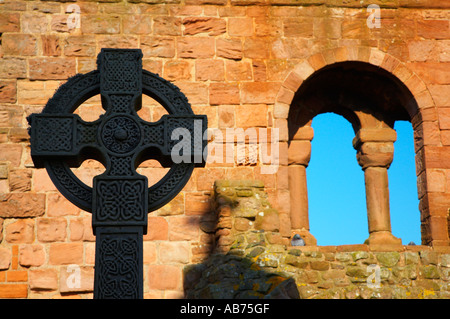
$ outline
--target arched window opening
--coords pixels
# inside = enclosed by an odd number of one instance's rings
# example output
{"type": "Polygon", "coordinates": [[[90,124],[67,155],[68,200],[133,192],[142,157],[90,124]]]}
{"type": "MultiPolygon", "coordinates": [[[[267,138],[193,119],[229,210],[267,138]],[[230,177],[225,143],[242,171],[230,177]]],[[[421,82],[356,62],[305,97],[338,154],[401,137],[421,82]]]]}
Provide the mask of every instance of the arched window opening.
{"type": "MultiPolygon", "coordinates": [[[[289,140],[288,144],[289,180],[291,207],[291,227],[293,232],[305,235],[311,244],[334,245],[363,243],[376,246],[384,245],[397,246],[402,244],[401,237],[396,237],[395,231],[404,229],[417,234],[419,229],[417,224],[420,214],[416,208],[414,212],[403,202],[403,212],[399,201],[408,199],[408,204],[417,205],[417,189],[402,195],[409,187],[402,186],[401,178],[395,176],[403,176],[404,182],[416,186],[415,177],[407,181],[404,173],[394,173],[392,177],[390,167],[393,161],[395,148],[403,149],[403,132],[398,143],[394,124],[400,121],[410,121],[418,109],[414,98],[404,84],[389,72],[366,63],[352,61],[332,64],[317,71],[301,84],[294,96],[288,116],[289,140]],[[338,161],[345,158],[332,149],[337,146],[341,150],[349,148],[345,165],[355,165],[347,172],[343,163],[338,161]],[[323,133],[334,139],[322,152],[317,144],[323,133]],[[331,122],[320,128],[321,117],[328,117],[327,113],[335,114],[331,122]],[[323,233],[331,234],[334,240],[325,239],[317,240],[323,233]],[[350,225],[347,231],[338,223],[344,221],[350,225]],[[345,214],[357,214],[357,210],[361,215],[351,216],[347,221],[345,214]],[[338,129],[334,128],[339,122],[347,125],[338,129]],[[357,179],[361,181],[356,189],[352,189],[357,179]],[[323,189],[326,182],[331,185],[327,190],[323,189]],[[356,226],[351,223],[360,220],[360,225],[356,226]],[[345,118],[347,122],[336,116],[337,113],[345,118]],[[314,176],[315,164],[319,175],[314,176]],[[329,207],[317,208],[327,203],[329,207]],[[347,131],[348,137],[340,136],[347,131]],[[357,237],[346,238],[351,234],[357,237]],[[310,144],[314,135],[315,141],[310,144]],[[412,224],[415,216],[416,224],[412,224]],[[326,216],[323,211],[329,211],[326,216]],[[352,170],[356,175],[352,177],[352,170]]],[[[419,242],[417,235],[403,232],[407,245],[410,241],[419,242]]],[[[406,155],[408,159],[408,163],[414,163],[414,151],[406,155]]],[[[402,170],[401,157],[394,165],[394,169],[398,164],[402,170]]],[[[413,144],[409,137],[409,146],[413,144]]]]}
{"type": "Polygon", "coordinates": [[[421,244],[420,222],[419,203],[417,188],[415,164],[415,156],[413,136],[413,129],[411,123],[407,121],[396,121],[394,127],[397,133],[397,140],[394,144],[394,159],[388,171],[389,176],[390,202],[391,220],[392,232],[402,239],[404,245],[413,242],[418,245],[421,244]]]}
{"type": "Polygon", "coordinates": [[[354,149],[352,143],[355,133],[350,123],[341,116],[331,113],[317,115],[313,120],[312,125],[314,132],[314,138],[312,142],[311,159],[307,170],[309,209],[309,217],[311,233],[315,236],[318,245],[337,245],[363,243],[368,236],[366,208],[364,185],[364,174],[357,162],[354,149]]]}

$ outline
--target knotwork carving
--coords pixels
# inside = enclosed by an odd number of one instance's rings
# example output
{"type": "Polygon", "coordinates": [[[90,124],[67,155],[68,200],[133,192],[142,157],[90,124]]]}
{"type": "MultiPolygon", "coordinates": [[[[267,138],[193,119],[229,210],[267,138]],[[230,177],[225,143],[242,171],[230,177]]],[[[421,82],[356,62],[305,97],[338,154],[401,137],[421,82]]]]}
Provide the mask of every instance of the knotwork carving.
{"type": "MultiPolygon", "coordinates": [[[[100,93],[100,74],[98,69],[83,75],[79,74],[70,78],[56,92],[43,109],[42,114],[71,114],[86,100],[100,93]]],[[[142,92],[157,101],[167,110],[169,114],[191,116],[193,112],[186,97],[176,86],[155,74],[142,69],[142,92]]],[[[79,181],[64,161],[52,160],[50,165],[45,166],[55,185],[62,194],[77,206],[87,211],[92,211],[92,197],[84,195],[93,189],[79,181]]],[[[179,172],[191,174],[196,163],[180,163],[172,165],[168,173],[157,183],[148,189],[149,198],[148,211],[156,210],[172,199],[184,186],[189,178],[179,178],[179,172]]],[[[97,138],[99,124],[95,122],[87,123],[77,118],[76,133],[76,146],[97,144],[99,142],[97,138]]],[[[164,146],[164,126],[140,120],[142,129],[142,143],[164,146]]],[[[127,113],[123,108],[117,106],[125,104],[124,102],[118,103],[119,99],[129,101],[131,95],[125,94],[120,95],[114,94],[109,96],[115,106],[114,111],[118,113],[127,113]]],[[[111,161],[113,173],[120,175],[130,175],[128,168],[120,169],[116,160],[111,161]]],[[[87,156],[80,156],[83,160],[87,156]]]]}
{"type": "Polygon", "coordinates": [[[136,252],[138,251],[138,238],[132,234],[108,234],[101,242],[100,247],[96,249],[99,256],[104,262],[98,266],[98,285],[105,287],[99,293],[99,298],[106,299],[135,299],[139,298],[138,293],[135,288],[139,279],[137,274],[139,273],[139,266],[136,252]]]}
{"type": "Polygon", "coordinates": [[[142,69],[142,51],[129,49],[103,49],[98,58],[98,70],[85,75],[77,75],[61,86],[40,114],[33,114],[29,116],[31,154],[35,167],[45,167],[55,185],[66,198],[79,207],[92,213],[92,224],[96,240],[96,264],[94,290],[94,298],[142,298],[143,264],[142,236],[147,230],[147,213],[164,205],[177,195],[188,181],[195,166],[203,166],[206,161],[195,162],[194,158],[206,147],[206,139],[194,140],[196,153],[183,162],[172,158],[174,145],[171,139],[172,132],[180,126],[192,136],[197,138],[204,135],[207,125],[205,115],[194,115],[186,98],[175,86],[155,75],[142,69]],[[102,106],[107,112],[94,122],[86,122],[73,113],[81,103],[99,92],[101,95],[102,106]],[[81,182],[71,171],[69,167],[79,167],[85,159],[98,159],[106,168],[104,173],[94,177],[92,188],[81,182]],[[140,118],[136,113],[141,107],[143,92],[157,101],[170,113],[155,123],[149,123],[140,118]],[[141,162],[155,158],[165,167],[170,167],[169,172],[157,183],[148,189],[148,178],[137,173],[136,168],[141,162]]]}
{"type": "Polygon", "coordinates": [[[96,216],[96,220],[100,222],[113,221],[111,222],[132,220],[143,221],[147,212],[143,210],[145,209],[143,194],[145,194],[145,185],[143,180],[100,180],[97,182],[96,193],[97,199],[96,216]]]}
{"type": "Polygon", "coordinates": [[[122,154],[128,153],[132,151],[137,147],[141,140],[141,132],[139,127],[137,123],[131,118],[124,116],[115,116],[108,120],[104,125],[101,133],[102,141],[106,148],[113,153],[122,154]]]}
{"type": "Polygon", "coordinates": [[[70,118],[37,118],[36,123],[36,130],[38,131],[41,138],[38,140],[35,146],[37,150],[42,151],[48,151],[52,152],[61,151],[71,151],[72,147],[72,141],[73,119],[69,117],[70,118]]]}

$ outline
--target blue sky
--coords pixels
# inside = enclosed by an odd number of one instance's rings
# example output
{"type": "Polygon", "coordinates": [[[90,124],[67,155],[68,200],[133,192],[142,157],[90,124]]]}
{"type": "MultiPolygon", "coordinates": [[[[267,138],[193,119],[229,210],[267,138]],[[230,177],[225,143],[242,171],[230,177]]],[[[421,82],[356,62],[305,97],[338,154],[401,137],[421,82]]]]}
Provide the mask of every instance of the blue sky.
{"type": "MultiPolygon", "coordinates": [[[[363,243],[368,237],[368,227],[365,197],[364,174],[356,159],[356,152],[351,144],[355,134],[351,125],[347,120],[337,114],[327,113],[315,117],[313,121],[314,135],[311,160],[307,170],[310,230],[317,240],[317,245],[338,245],[363,243]]],[[[394,160],[388,172],[390,195],[391,226],[394,236],[401,238],[404,245],[413,240],[416,244],[421,244],[420,227],[420,215],[418,207],[417,188],[415,170],[413,131],[410,122],[398,121],[394,128],[397,132],[397,140],[394,144],[394,160]]]]}

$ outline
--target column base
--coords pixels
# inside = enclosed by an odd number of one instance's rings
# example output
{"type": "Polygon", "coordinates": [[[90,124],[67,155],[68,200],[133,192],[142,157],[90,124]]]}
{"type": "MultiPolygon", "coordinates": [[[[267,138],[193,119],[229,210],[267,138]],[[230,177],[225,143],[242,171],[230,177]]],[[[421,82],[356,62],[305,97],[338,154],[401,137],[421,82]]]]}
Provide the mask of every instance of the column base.
{"type": "Polygon", "coordinates": [[[301,229],[295,229],[291,230],[291,235],[290,240],[292,239],[295,234],[296,234],[300,235],[305,242],[305,245],[308,246],[317,246],[317,241],[315,237],[307,230],[303,228],[301,229]]]}
{"type": "Polygon", "coordinates": [[[390,246],[402,246],[402,242],[401,238],[398,238],[392,235],[392,233],[388,231],[379,231],[375,232],[372,232],[369,236],[369,238],[365,240],[364,244],[366,244],[370,246],[379,246],[383,247],[390,246]]]}

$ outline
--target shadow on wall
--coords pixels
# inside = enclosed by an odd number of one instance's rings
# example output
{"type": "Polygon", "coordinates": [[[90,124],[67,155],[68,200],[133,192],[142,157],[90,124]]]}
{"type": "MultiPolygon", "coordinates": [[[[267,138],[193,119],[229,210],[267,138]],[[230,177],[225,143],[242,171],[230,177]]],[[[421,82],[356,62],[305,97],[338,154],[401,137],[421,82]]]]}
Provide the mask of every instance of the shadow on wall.
{"type": "Polygon", "coordinates": [[[279,230],[278,212],[271,208],[264,190],[264,185],[258,181],[216,181],[213,195],[214,211],[204,216],[202,222],[212,224],[209,228],[215,236],[213,248],[203,263],[190,265],[184,267],[184,287],[185,299],[300,299],[296,283],[291,274],[285,273],[279,270],[280,260],[287,249],[281,244],[282,240],[279,230]]]}

